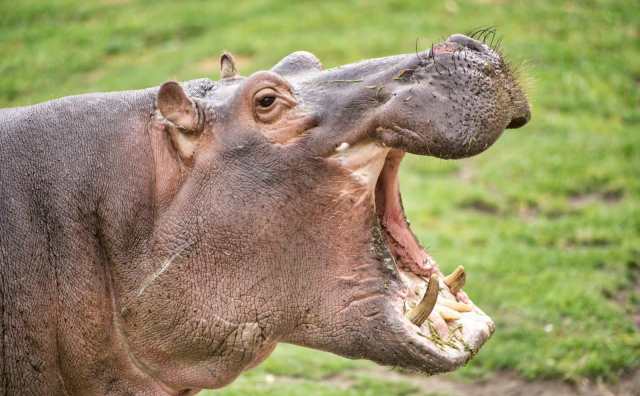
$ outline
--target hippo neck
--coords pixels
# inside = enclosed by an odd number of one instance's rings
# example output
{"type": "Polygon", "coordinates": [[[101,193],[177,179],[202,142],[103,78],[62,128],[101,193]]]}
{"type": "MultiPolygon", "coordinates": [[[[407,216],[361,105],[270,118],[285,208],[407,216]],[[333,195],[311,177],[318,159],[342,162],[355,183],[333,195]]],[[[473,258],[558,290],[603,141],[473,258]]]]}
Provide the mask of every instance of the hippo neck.
{"type": "Polygon", "coordinates": [[[84,95],[64,98],[32,106],[0,111],[0,158],[3,164],[0,174],[0,280],[3,307],[19,307],[5,311],[0,327],[6,339],[5,329],[13,328],[25,337],[15,337],[2,344],[2,359],[14,359],[11,364],[2,364],[1,378],[10,378],[5,388],[10,392],[41,394],[64,393],[71,376],[93,379],[81,389],[66,389],[70,393],[83,393],[91,389],[98,393],[110,393],[103,386],[121,386],[123,390],[145,389],[154,382],[143,373],[132,368],[120,339],[110,331],[119,312],[114,312],[113,298],[120,286],[115,287],[108,281],[110,277],[117,279],[136,258],[145,254],[153,226],[153,160],[146,128],[154,106],[155,89],[137,91],[84,95]]]}

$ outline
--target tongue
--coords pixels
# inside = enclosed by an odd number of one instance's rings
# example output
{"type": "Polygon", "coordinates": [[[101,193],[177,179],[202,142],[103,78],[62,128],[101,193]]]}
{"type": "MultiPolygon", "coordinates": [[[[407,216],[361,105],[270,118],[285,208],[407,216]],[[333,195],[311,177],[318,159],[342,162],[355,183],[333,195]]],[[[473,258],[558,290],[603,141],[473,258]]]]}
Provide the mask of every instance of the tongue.
{"type": "Polygon", "coordinates": [[[435,272],[435,263],[419,244],[416,240],[413,234],[408,227],[392,221],[385,221],[383,218],[383,225],[389,237],[392,253],[399,259],[398,261],[401,268],[410,271],[417,275],[428,276],[435,272]]]}
{"type": "Polygon", "coordinates": [[[403,269],[422,276],[429,276],[437,270],[435,263],[420,244],[407,223],[401,201],[398,176],[399,165],[405,153],[396,149],[388,154],[376,187],[376,206],[382,226],[386,232],[387,240],[390,249],[396,258],[399,266],[403,269]]]}

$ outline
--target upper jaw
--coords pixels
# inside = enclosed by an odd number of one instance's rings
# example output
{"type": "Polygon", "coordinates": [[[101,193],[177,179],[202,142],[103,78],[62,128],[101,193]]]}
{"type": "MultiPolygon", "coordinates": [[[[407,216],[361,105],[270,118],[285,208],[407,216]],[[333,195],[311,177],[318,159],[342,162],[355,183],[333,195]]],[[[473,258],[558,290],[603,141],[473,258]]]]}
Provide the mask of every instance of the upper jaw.
{"type": "Polygon", "coordinates": [[[318,127],[305,135],[304,144],[313,152],[321,156],[330,155],[332,150],[344,142],[354,145],[366,137],[383,143],[387,146],[415,154],[451,159],[468,157],[482,152],[493,144],[505,128],[523,126],[531,117],[526,97],[499,52],[484,43],[462,35],[453,35],[446,40],[424,51],[370,60],[321,71],[315,70],[309,74],[299,73],[290,79],[301,108],[318,119],[318,127]]]}

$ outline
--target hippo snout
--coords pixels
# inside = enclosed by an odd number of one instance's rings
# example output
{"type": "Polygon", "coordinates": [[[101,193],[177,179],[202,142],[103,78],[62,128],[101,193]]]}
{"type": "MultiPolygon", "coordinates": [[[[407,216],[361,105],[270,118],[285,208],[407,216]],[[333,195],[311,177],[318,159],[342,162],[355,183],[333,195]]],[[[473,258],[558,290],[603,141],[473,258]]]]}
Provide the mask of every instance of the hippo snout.
{"type": "MultiPolygon", "coordinates": [[[[527,98],[514,73],[493,40],[488,40],[483,32],[479,36],[458,34],[451,35],[444,42],[434,45],[423,53],[389,60],[392,72],[387,74],[391,81],[378,81],[370,86],[387,88],[392,92],[379,113],[378,138],[386,145],[410,153],[450,159],[466,157],[480,153],[492,145],[506,128],[518,128],[523,126],[532,118],[527,98]]],[[[384,97],[385,89],[376,89],[377,98],[384,97]]]]}
{"type": "MultiPolygon", "coordinates": [[[[516,89],[512,89],[512,93],[514,113],[509,124],[505,127],[508,129],[514,129],[519,128],[527,124],[531,117],[531,112],[528,103],[521,90],[517,87],[516,89]]],[[[492,51],[491,47],[480,41],[462,34],[453,34],[447,38],[446,42],[457,44],[463,48],[477,52],[481,54],[490,55],[492,51]]]]}

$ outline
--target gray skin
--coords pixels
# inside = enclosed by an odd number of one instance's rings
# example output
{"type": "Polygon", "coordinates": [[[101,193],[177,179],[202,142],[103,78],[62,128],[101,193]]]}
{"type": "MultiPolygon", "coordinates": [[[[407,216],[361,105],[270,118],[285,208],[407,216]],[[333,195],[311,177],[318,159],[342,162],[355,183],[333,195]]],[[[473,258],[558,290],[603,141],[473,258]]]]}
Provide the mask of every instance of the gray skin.
{"type": "Polygon", "coordinates": [[[324,71],[313,54],[294,52],[269,71],[238,77],[230,55],[223,55],[221,81],[202,79],[143,90],[68,97],[32,106],[0,110],[0,395],[29,394],[68,395],[109,394],[192,394],[203,388],[220,388],[268,356],[279,342],[287,342],[427,373],[449,371],[468,361],[488,336],[468,340],[473,349],[451,358],[426,343],[398,310],[405,288],[383,236],[373,199],[356,200],[356,194],[369,194],[348,169],[331,159],[337,148],[371,142],[379,149],[457,159],[479,153],[491,145],[506,127],[524,126],[530,116],[527,100],[499,54],[482,43],[459,34],[424,52],[370,60],[324,71]]]}

